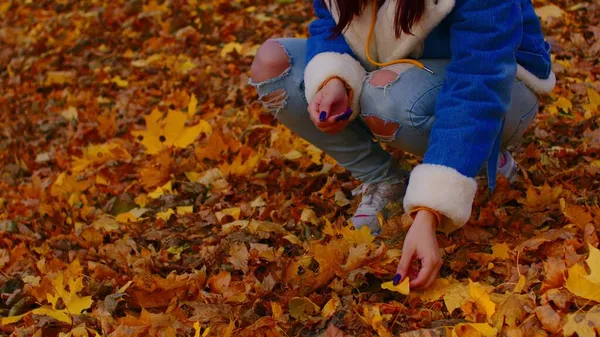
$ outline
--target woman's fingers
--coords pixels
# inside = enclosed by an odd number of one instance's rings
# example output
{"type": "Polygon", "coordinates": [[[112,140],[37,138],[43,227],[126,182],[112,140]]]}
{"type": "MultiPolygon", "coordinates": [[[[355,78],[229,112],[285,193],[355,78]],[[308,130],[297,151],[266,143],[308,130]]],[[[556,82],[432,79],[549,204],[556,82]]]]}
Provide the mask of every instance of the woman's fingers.
{"type": "Polygon", "coordinates": [[[413,259],[415,251],[414,246],[410,245],[403,247],[402,254],[400,261],[397,268],[396,275],[400,275],[400,277],[399,281],[403,280],[407,275],[408,274],[408,270],[413,259]]]}
{"type": "Polygon", "coordinates": [[[416,279],[415,280],[411,280],[410,284],[411,288],[427,288],[437,277],[441,264],[441,260],[437,254],[431,254],[421,260],[422,266],[416,279]]]}
{"type": "Polygon", "coordinates": [[[425,284],[424,288],[426,288],[426,289],[431,287],[437,278],[439,274],[439,271],[442,265],[441,260],[440,261],[437,265],[437,266],[434,270],[434,271],[430,277],[429,281],[425,284]]]}

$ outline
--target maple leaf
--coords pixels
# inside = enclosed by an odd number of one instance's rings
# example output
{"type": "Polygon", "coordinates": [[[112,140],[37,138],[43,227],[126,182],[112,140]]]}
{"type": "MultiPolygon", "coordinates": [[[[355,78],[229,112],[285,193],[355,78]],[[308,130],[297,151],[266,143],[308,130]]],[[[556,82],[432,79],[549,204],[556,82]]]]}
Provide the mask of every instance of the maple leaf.
{"type": "Polygon", "coordinates": [[[229,251],[230,256],[227,260],[232,264],[234,268],[241,270],[244,272],[248,272],[248,261],[250,256],[249,252],[244,243],[234,244],[230,247],[230,253],[229,251]]]}
{"type": "Polygon", "coordinates": [[[474,302],[481,308],[483,309],[485,313],[488,320],[491,320],[491,318],[495,312],[496,308],[496,304],[490,300],[490,296],[487,288],[473,281],[469,280],[469,291],[470,299],[474,302]]]}
{"type": "Polygon", "coordinates": [[[491,318],[492,325],[498,329],[500,329],[504,323],[511,327],[517,327],[517,324],[524,320],[525,315],[533,311],[534,305],[533,301],[528,296],[514,293],[509,293],[502,295],[494,294],[493,298],[498,302],[497,309],[491,318]]]}
{"type": "Polygon", "coordinates": [[[579,264],[574,265],[568,269],[568,276],[565,283],[565,287],[573,294],[583,298],[600,302],[600,250],[592,246],[588,246],[590,252],[586,261],[590,270],[590,275],[585,271],[584,267],[579,264]]]}
{"type": "Polygon", "coordinates": [[[76,173],[82,172],[91,165],[96,165],[103,164],[109,161],[130,161],[132,157],[127,150],[122,147],[120,143],[113,142],[97,145],[90,145],[83,150],[83,157],[73,157],[72,170],[76,173]]]}
{"type": "Polygon", "coordinates": [[[166,147],[184,148],[192,144],[197,137],[203,133],[209,135],[212,133],[212,127],[206,121],[202,120],[197,124],[186,128],[185,124],[189,115],[176,110],[169,110],[165,118],[162,120],[162,114],[158,109],[154,109],[151,114],[145,116],[147,130],[143,131],[132,131],[132,135],[136,137],[137,141],[145,145],[147,154],[156,154],[166,147]]]}
{"type": "Polygon", "coordinates": [[[505,260],[509,259],[510,258],[509,253],[510,249],[508,245],[505,243],[497,243],[492,245],[493,256],[498,259],[505,260]]]}
{"type": "MultiPolygon", "coordinates": [[[[79,315],[85,310],[91,307],[93,301],[91,296],[82,297],[76,294],[83,289],[83,277],[81,274],[82,269],[78,260],[76,260],[69,265],[66,273],[62,270],[50,279],[51,291],[47,295],[47,300],[51,305],[51,307],[42,306],[29,312],[33,314],[49,316],[57,320],[65,323],[72,324],[72,316],[79,315]],[[64,309],[58,309],[58,303],[59,299],[63,301],[64,309]]],[[[28,313],[22,315],[2,318],[1,321],[2,324],[11,324],[16,322],[28,314],[28,313]]]]}
{"type": "Polygon", "coordinates": [[[567,271],[566,265],[564,260],[558,257],[550,257],[544,262],[544,266],[545,276],[544,281],[542,285],[542,291],[544,291],[553,288],[559,288],[564,284],[567,271]]]}
{"type": "Polygon", "coordinates": [[[566,317],[565,323],[563,327],[563,336],[568,337],[576,333],[581,337],[593,337],[600,333],[600,305],[596,305],[587,312],[579,312],[568,314],[566,317]]]}

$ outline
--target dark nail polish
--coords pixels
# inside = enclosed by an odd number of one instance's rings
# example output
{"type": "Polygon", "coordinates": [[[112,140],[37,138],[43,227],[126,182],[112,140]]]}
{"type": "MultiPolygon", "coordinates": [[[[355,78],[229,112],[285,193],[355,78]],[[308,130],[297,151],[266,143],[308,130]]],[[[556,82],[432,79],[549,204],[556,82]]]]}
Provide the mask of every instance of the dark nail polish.
{"type": "Polygon", "coordinates": [[[321,111],[320,116],[319,114],[319,118],[320,122],[326,121],[325,120],[327,116],[327,115],[326,111],[321,111]]]}
{"type": "Polygon", "coordinates": [[[393,279],[393,285],[395,286],[399,284],[397,283],[399,283],[401,279],[401,275],[400,274],[396,274],[393,279]]]}
{"type": "Polygon", "coordinates": [[[352,110],[349,106],[343,113],[336,118],[336,121],[348,120],[351,116],[352,114],[352,110]]]}

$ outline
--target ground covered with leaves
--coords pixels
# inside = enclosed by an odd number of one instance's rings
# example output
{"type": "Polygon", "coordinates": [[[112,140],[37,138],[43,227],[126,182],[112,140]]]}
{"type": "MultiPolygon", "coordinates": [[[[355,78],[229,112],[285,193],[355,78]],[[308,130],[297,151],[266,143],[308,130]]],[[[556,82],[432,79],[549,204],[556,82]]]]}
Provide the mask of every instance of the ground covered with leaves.
{"type": "MultiPolygon", "coordinates": [[[[359,183],[320,151],[291,134],[263,110],[252,87],[247,87],[248,69],[259,45],[270,36],[305,37],[312,12],[309,2],[276,0],[58,1],[1,1],[0,8],[0,335],[21,336],[457,336],[594,336],[600,332],[600,252],[598,248],[600,172],[600,4],[563,0],[536,4],[553,52],[559,84],[552,95],[544,98],[536,123],[514,154],[522,168],[520,181],[510,184],[503,179],[492,197],[482,189],[476,199],[473,215],[466,227],[439,240],[445,263],[433,289],[421,293],[387,286],[398,264],[406,223],[397,204],[392,206],[395,216],[385,223],[381,238],[351,229],[347,221],[359,201],[350,193],[359,183]]],[[[419,159],[395,152],[400,164],[411,168],[419,159]]]]}

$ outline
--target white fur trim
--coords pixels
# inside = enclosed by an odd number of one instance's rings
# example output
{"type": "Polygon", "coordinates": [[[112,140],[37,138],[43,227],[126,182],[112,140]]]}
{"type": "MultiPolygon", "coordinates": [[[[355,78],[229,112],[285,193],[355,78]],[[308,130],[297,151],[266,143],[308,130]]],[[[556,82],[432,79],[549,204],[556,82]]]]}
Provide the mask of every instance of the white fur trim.
{"type": "Polygon", "coordinates": [[[305,93],[307,101],[311,102],[321,87],[324,82],[334,76],[342,78],[353,89],[353,98],[350,104],[353,111],[352,119],[356,118],[360,111],[360,97],[362,90],[363,82],[366,76],[366,72],[362,65],[350,55],[332,52],[326,52],[315,55],[306,66],[304,75],[305,85],[305,93]]]}
{"type": "MultiPolygon", "coordinates": [[[[431,31],[451,12],[455,5],[455,0],[425,0],[425,12],[421,19],[412,29],[413,35],[404,33],[397,39],[393,28],[396,11],[397,0],[387,0],[377,12],[377,19],[373,38],[369,47],[371,57],[377,62],[387,62],[408,57],[419,58],[423,51],[423,43],[431,31]]],[[[373,6],[370,1],[360,16],[356,16],[344,32],[344,37],[357,56],[370,72],[378,68],[367,60],[365,48],[371,24],[373,6]]],[[[331,1],[330,11],[335,21],[339,22],[339,12],[336,1],[331,1]]],[[[329,1],[324,1],[328,7],[329,1]]]]}
{"type": "Polygon", "coordinates": [[[412,34],[402,33],[398,40],[395,35],[395,30],[390,28],[395,26],[395,17],[398,0],[388,0],[381,7],[376,24],[375,33],[377,44],[377,50],[380,62],[388,62],[407,57],[418,58],[422,55],[424,47],[424,42],[429,34],[452,10],[455,4],[455,0],[425,0],[425,11],[421,19],[411,28],[412,34]],[[394,43],[389,43],[389,41],[394,41],[394,43]]]}
{"type": "Polygon", "coordinates": [[[477,183],[474,179],[463,175],[454,169],[446,166],[430,164],[422,164],[415,167],[411,174],[406,194],[404,198],[404,210],[409,213],[414,209],[418,207],[426,207],[440,212],[443,216],[442,223],[438,225],[438,230],[448,233],[461,227],[469,220],[471,213],[473,201],[477,190],[477,183]]]}
{"type": "Polygon", "coordinates": [[[535,92],[539,94],[547,94],[551,92],[554,88],[556,84],[556,77],[554,72],[551,72],[547,79],[541,79],[536,76],[519,64],[517,67],[517,78],[522,80],[525,85],[535,92]]]}

